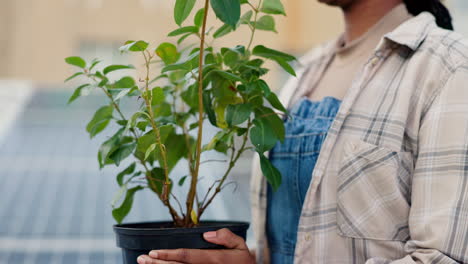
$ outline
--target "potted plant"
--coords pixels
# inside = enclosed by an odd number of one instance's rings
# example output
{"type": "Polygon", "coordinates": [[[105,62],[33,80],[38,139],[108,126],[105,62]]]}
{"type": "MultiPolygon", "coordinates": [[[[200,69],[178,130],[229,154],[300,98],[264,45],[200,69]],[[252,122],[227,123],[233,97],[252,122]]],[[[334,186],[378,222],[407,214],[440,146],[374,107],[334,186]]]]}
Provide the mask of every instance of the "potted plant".
{"type": "Polygon", "coordinates": [[[113,81],[111,77],[113,72],[124,69],[135,69],[130,65],[109,65],[100,70],[95,69],[99,60],[88,62],[79,57],[68,57],[64,61],[79,68],[78,72],[69,77],[66,81],[79,77],[85,80],[72,94],[69,103],[92,90],[101,90],[108,99],[105,105],[98,109],[86,128],[91,138],[106,129],[111,121],[115,121],[113,135],[104,141],[97,152],[100,168],[110,165],[118,166],[125,161],[130,162],[116,177],[120,190],[119,205],[113,207],[112,215],[118,223],[114,227],[118,246],[123,248],[124,263],[135,263],[138,255],[145,254],[152,249],[195,248],[215,248],[219,247],[203,240],[202,233],[226,227],[235,233],[245,238],[248,223],[200,221],[206,210],[226,184],[226,180],[242,153],[248,150],[256,151],[260,157],[262,171],[273,188],[277,188],[281,181],[281,175],[264,154],[278,142],[284,139],[284,126],[280,115],[287,111],[262,78],[269,70],[263,66],[266,59],[274,61],[290,74],[295,75],[290,63],[296,59],[291,55],[259,45],[252,47],[256,30],[276,31],[273,15],[285,15],[281,0],[259,0],[254,3],[247,0],[203,0],[203,7],[195,13],[193,23],[187,26],[181,26],[195,8],[196,0],[175,0],[174,20],[179,27],[169,33],[169,37],[178,37],[177,45],[165,42],[151,49],[149,43],[142,41],[127,41],[119,51],[134,53],[143,57],[144,63],[141,68],[145,74],[136,81],[131,75],[113,81]],[[135,192],[149,188],[168,210],[171,222],[121,224],[131,209],[135,192]],[[225,154],[228,159],[226,172],[219,174],[219,179],[210,184],[207,193],[199,193],[197,188],[202,154],[208,151],[215,151],[225,154]],[[241,26],[247,26],[251,31],[249,43],[232,47],[215,48],[208,39],[217,40],[241,26]],[[202,142],[203,126],[208,122],[219,131],[209,142],[202,142]],[[138,105],[132,114],[126,116],[121,108],[123,97],[132,100],[138,105]],[[207,29],[207,18],[211,11],[224,23],[215,30],[207,29]],[[170,172],[180,160],[186,160],[188,176],[174,175],[170,172]],[[188,192],[183,200],[172,193],[173,187],[189,184],[188,192]],[[181,48],[190,36],[198,39],[198,46],[181,48]],[[247,11],[241,16],[242,6],[247,11]],[[157,67],[157,74],[152,73],[157,67]]]}

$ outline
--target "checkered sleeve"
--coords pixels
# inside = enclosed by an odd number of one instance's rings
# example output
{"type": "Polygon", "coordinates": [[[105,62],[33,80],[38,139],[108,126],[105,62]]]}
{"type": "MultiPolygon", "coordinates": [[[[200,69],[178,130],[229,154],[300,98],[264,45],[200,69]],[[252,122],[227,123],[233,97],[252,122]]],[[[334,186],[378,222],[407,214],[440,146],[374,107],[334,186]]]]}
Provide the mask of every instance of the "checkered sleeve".
{"type": "Polygon", "coordinates": [[[410,238],[405,245],[405,250],[409,254],[404,258],[395,261],[371,259],[366,263],[370,264],[385,263],[399,264],[422,263],[440,264],[444,263],[468,263],[468,67],[458,67],[450,74],[442,88],[433,97],[428,104],[428,109],[421,119],[416,160],[412,184],[411,206],[409,220],[410,238]]]}

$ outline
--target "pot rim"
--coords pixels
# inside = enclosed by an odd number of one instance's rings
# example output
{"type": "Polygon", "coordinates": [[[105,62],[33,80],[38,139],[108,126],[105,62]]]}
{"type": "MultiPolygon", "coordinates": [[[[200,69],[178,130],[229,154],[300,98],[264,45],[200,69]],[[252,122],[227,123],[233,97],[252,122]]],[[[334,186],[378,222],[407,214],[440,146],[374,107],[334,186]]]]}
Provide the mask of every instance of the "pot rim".
{"type": "Polygon", "coordinates": [[[127,223],[121,224],[117,224],[113,226],[114,232],[119,235],[135,235],[142,236],[165,235],[189,233],[202,233],[215,230],[217,226],[219,229],[228,228],[232,230],[243,229],[249,229],[250,223],[242,221],[222,221],[208,220],[206,221],[201,221],[200,224],[202,225],[191,228],[179,227],[139,227],[141,226],[155,224],[171,224],[173,221],[156,221],[134,222],[127,223]]]}

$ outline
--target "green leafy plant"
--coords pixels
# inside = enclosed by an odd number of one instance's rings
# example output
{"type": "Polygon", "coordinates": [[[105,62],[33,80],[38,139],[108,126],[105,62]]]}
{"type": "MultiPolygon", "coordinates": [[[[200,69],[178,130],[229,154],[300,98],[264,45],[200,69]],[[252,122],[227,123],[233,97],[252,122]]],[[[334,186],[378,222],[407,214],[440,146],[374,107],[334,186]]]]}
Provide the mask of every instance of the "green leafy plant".
{"type": "Polygon", "coordinates": [[[260,45],[252,47],[255,31],[260,30],[276,32],[274,15],[286,15],[280,0],[260,0],[255,2],[244,0],[203,0],[204,6],[195,13],[193,24],[184,26],[183,24],[195,8],[196,0],[175,0],[174,19],[178,27],[167,35],[178,38],[176,44],[165,42],[152,49],[146,41],[127,41],[119,51],[142,55],[144,76],[137,81],[132,76],[126,76],[114,81],[109,77],[116,71],[134,69],[132,65],[109,65],[100,70],[95,70],[98,60],[87,62],[79,57],[69,57],[64,60],[80,70],[65,81],[79,77],[86,79],[74,92],[69,103],[92,90],[101,90],[109,100],[107,104],[98,109],[86,128],[92,138],[107,128],[111,122],[116,122],[114,134],[103,142],[98,151],[98,160],[101,168],[110,165],[118,166],[127,158],[132,162],[116,176],[117,182],[121,188],[114,203],[122,201],[119,206],[115,206],[112,213],[117,222],[121,222],[131,209],[135,193],[146,188],[150,189],[167,208],[176,227],[191,227],[197,225],[200,218],[216,196],[226,185],[226,179],[243,152],[253,150],[260,156],[261,168],[269,183],[276,189],[282,183],[280,174],[264,154],[285,137],[284,125],[280,116],[287,111],[262,78],[269,70],[263,66],[266,60],[274,61],[288,73],[295,75],[290,63],[295,60],[294,56],[260,45]],[[228,156],[227,170],[208,188],[207,193],[199,194],[197,190],[202,153],[215,150],[228,156]],[[212,42],[232,32],[241,26],[247,26],[251,32],[249,43],[232,47],[215,48],[212,42]],[[205,120],[218,129],[217,133],[206,145],[201,142],[205,120]],[[190,185],[185,200],[185,209],[172,191],[174,185],[182,186],[186,182],[190,185]],[[127,117],[121,109],[123,98],[129,98],[137,102],[138,108],[127,117]],[[189,175],[181,177],[170,173],[181,159],[187,160],[189,175]],[[211,11],[224,23],[215,30],[207,29],[207,18],[211,11]],[[182,48],[189,37],[197,38],[199,46],[182,48]],[[242,15],[241,9],[248,9],[242,15]],[[158,74],[153,74],[155,67],[158,74]]]}

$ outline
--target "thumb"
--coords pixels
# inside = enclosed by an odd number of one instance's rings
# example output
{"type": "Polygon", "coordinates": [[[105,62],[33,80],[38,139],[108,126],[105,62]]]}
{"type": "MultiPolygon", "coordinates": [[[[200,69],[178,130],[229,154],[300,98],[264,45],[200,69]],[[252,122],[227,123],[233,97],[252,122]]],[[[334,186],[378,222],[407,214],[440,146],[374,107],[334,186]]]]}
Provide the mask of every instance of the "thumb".
{"type": "Polygon", "coordinates": [[[215,244],[224,246],[230,249],[237,249],[244,250],[248,249],[246,244],[243,238],[236,235],[226,228],[225,228],[215,231],[207,232],[203,235],[206,241],[210,242],[215,244]]]}

